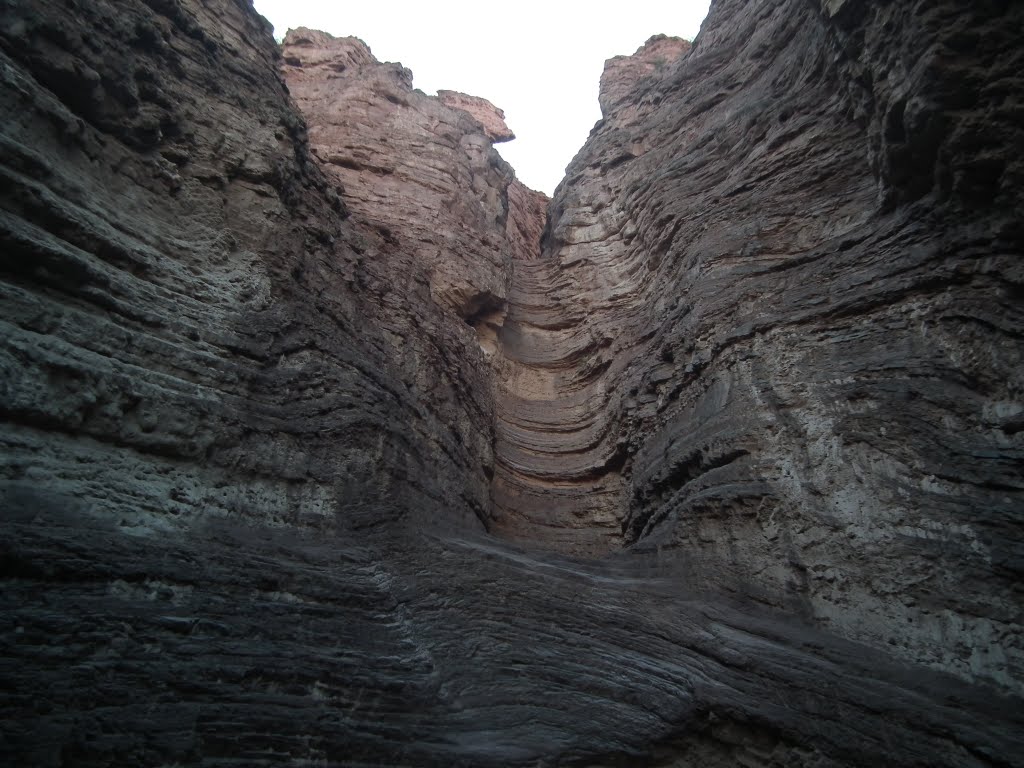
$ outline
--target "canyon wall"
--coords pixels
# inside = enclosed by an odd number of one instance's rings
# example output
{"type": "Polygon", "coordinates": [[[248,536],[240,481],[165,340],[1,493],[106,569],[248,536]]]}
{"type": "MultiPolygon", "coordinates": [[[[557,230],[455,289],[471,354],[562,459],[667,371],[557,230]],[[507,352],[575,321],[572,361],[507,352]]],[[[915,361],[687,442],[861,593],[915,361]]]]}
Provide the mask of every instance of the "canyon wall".
{"type": "Polygon", "coordinates": [[[910,659],[1021,693],[1020,578],[1022,482],[1021,219],[1022,132],[1013,98],[1021,56],[1012,33],[1020,24],[986,5],[952,19],[953,7],[896,4],[868,12],[861,5],[717,2],[696,45],[655,36],[631,58],[610,59],[602,81],[603,119],[572,164],[555,197],[541,262],[517,273],[502,339],[514,368],[498,407],[497,529],[565,551],[652,550],[685,561],[693,577],[799,612],[819,624],[910,659]]]}
{"type": "MultiPolygon", "coordinates": [[[[373,219],[352,220],[360,201],[350,194],[345,201],[308,152],[304,123],[289,103],[265,22],[245,9],[139,5],[121,16],[111,4],[84,6],[81,19],[67,18],[54,5],[8,10],[6,111],[17,118],[5,124],[5,399],[8,452],[35,458],[10,464],[25,493],[50,492],[88,506],[96,494],[111,494],[118,525],[146,534],[210,514],[334,526],[341,505],[391,508],[367,514],[366,525],[396,519],[411,509],[463,521],[483,516],[487,507],[492,403],[488,384],[471,351],[472,330],[448,316],[468,288],[437,288],[398,264],[398,236],[373,219]],[[100,488],[83,466],[110,478],[100,488]]],[[[500,254],[481,274],[500,286],[500,254]]],[[[476,203],[475,190],[453,202],[468,210],[476,203]]]]}
{"type": "Polygon", "coordinates": [[[0,753],[6,763],[42,765],[928,765],[1024,765],[1020,577],[1022,546],[1022,244],[1021,9],[1008,3],[951,4],[717,0],[694,45],[661,35],[605,66],[600,120],[551,201],[521,185],[491,145],[512,138],[501,111],[478,96],[419,93],[407,68],[377,61],[363,42],[300,28],[279,47],[250,5],[232,0],[16,1],[0,9],[2,228],[2,571],[0,753]]]}

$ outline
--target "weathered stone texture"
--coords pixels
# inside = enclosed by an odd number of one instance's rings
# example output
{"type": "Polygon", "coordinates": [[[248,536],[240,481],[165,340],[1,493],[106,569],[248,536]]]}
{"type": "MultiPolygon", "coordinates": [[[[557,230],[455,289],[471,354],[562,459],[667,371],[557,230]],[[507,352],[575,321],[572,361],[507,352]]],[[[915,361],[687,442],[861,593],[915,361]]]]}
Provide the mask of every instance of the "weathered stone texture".
{"type": "Polygon", "coordinates": [[[1023,130],[1009,93],[1019,91],[1021,9],[981,3],[968,12],[937,4],[828,4],[717,2],[696,45],[670,66],[650,67],[650,42],[636,67],[620,57],[606,72],[606,116],[572,164],[553,202],[543,260],[532,273],[517,272],[502,340],[513,369],[498,407],[497,528],[568,551],[625,546],[683,559],[697,580],[742,591],[767,604],[797,610],[809,620],[912,661],[1021,694],[1024,675],[1019,589],[1024,499],[1022,464],[1021,222],[1023,130]],[[612,74],[645,71],[628,94],[612,74]]]}
{"type": "Polygon", "coordinates": [[[0,578],[0,761],[14,765],[661,766],[1024,766],[1020,577],[1022,558],[1022,129],[1018,5],[786,0],[717,0],[694,46],[660,36],[607,66],[600,121],[551,202],[521,185],[490,145],[504,134],[480,100],[422,95],[402,66],[377,62],[362,41],[295,29],[280,51],[253,8],[233,0],[16,0],[0,7],[0,303],[0,578]]]}
{"type": "Polygon", "coordinates": [[[616,56],[606,61],[600,82],[599,101],[603,116],[607,117],[619,108],[633,106],[636,102],[634,96],[643,86],[645,82],[658,81],[666,70],[670,68],[691,49],[691,42],[683,39],[664,35],[653,35],[631,56],[616,56]]]}
{"type": "Polygon", "coordinates": [[[485,99],[450,90],[438,90],[437,96],[441,103],[452,108],[460,109],[468,113],[484,127],[485,134],[494,143],[498,143],[513,140],[515,136],[505,123],[504,111],[496,107],[492,103],[485,99]]]}
{"type": "Polygon", "coordinates": [[[260,17],[234,5],[121,7],[99,2],[83,5],[74,18],[47,4],[12,5],[5,10],[5,111],[19,118],[5,124],[5,373],[9,477],[86,500],[99,493],[129,528],[165,527],[192,515],[231,514],[280,522],[308,516],[330,525],[353,487],[372,497],[381,493],[399,515],[409,492],[424,498],[408,508],[460,519],[482,517],[488,502],[490,388],[471,360],[445,366],[443,348],[465,348],[473,333],[429,301],[427,288],[376,275],[371,266],[389,252],[388,236],[350,222],[336,190],[308,155],[303,122],[289,103],[277,70],[279,56],[260,17]],[[419,461],[436,450],[446,482],[419,461]],[[68,467],[92,462],[103,481],[68,467]],[[38,467],[40,456],[52,454],[48,468],[38,467]]]}
{"type": "MultiPolygon", "coordinates": [[[[284,41],[285,78],[296,102],[311,125],[310,138],[313,153],[325,164],[328,174],[344,186],[346,202],[359,221],[369,225],[388,241],[381,260],[367,265],[383,282],[427,280],[433,301],[474,324],[479,316],[501,308],[505,302],[512,260],[505,236],[508,209],[506,189],[515,174],[493,149],[489,129],[463,109],[448,107],[443,99],[427,96],[412,88],[412,73],[399,64],[379,63],[357,38],[334,38],[319,31],[290,30],[284,41]]],[[[399,290],[400,299],[412,299],[411,290],[399,290]]]]}

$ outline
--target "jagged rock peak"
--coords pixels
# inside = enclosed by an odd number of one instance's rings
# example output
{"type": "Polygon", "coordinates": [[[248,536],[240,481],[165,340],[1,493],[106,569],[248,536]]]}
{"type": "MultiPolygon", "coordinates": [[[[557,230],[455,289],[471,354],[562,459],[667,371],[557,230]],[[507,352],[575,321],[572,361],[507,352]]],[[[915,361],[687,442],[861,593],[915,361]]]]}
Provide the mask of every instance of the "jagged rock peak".
{"type": "MultiPolygon", "coordinates": [[[[320,67],[339,76],[346,76],[365,67],[382,67],[393,71],[410,90],[413,86],[413,72],[399,63],[381,62],[374,56],[369,45],[355,36],[337,37],[321,30],[300,27],[288,30],[282,44],[285,53],[284,60],[286,65],[293,67],[320,67]]],[[[467,113],[482,126],[484,135],[494,144],[514,140],[516,135],[506,125],[504,111],[485,98],[450,90],[438,90],[436,98],[444,105],[467,113]]]]}
{"type": "Polygon", "coordinates": [[[658,34],[651,37],[631,56],[619,55],[607,60],[600,81],[599,102],[604,116],[608,116],[616,107],[628,99],[642,81],[648,78],[657,77],[691,50],[691,43],[685,39],[658,34]]]}
{"type": "Polygon", "coordinates": [[[497,107],[486,99],[450,90],[438,90],[437,95],[441,102],[447,106],[465,111],[482,125],[486,136],[494,143],[506,142],[515,139],[515,134],[505,125],[505,114],[503,110],[497,107]]]}
{"type": "Polygon", "coordinates": [[[336,37],[326,32],[302,27],[289,29],[285,36],[283,44],[290,52],[286,59],[286,63],[292,66],[305,66],[321,64],[330,64],[332,69],[342,73],[350,66],[357,67],[378,63],[369,46],[357,37],[336,37]]]}

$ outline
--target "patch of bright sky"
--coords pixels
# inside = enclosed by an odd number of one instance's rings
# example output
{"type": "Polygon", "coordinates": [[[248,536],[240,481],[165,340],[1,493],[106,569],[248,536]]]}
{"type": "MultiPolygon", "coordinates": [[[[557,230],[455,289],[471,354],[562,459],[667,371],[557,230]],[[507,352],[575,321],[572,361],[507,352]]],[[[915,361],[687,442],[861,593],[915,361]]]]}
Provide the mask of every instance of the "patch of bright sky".
{"type": "Polygon", "coordinates": [[[446,2],[294,0],[255,0],[255,8],[273,24],[279,40],[289,28],[305,26],[340,36],[357,36],[369,45],[378,60],[400,62],[414,72],[414,86],[432,95],[439,89],[448,89],[486,98],[505,111],[506,122],[518,139],[496,146],[524,183],[550,195],[599,117],[598,84],[606,58],[632,53],[652,35],[660,33],[693,39],[707,13],[709,0],[631,0],[607,6],[598,3],[525,0],[503,4],[450,0],[446,2]]]}

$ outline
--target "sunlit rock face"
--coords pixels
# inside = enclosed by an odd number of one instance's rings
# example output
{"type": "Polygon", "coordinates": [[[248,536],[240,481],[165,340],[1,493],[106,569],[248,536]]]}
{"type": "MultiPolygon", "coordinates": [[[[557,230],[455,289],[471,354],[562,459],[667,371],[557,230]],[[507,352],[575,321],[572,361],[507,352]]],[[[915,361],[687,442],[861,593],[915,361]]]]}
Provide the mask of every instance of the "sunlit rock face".
{"type": "Polygon", "coordinates": [[[251,7],[226,0],[55,4],[34,0],[0,8],[2,312],[0,754],[7,765],[670,766],[1024,765],[1020,607],[1022,476],[1022,163],[1020,6],[718,0],[694,45],[660,36],[605,66],[603,116],[551,201],[521,185],[491,146],[510,135],[496,106],[462,94],[422,95],[402,65],[378,62],[362,41],[295,29],[280,49],[251,7]]]}
{"type": "Polygon", "coordinates": [[[467,112],[484,127],[485,134],[492,142],[497,143],[513,140],[515,136],[505,123],[505,116],[503,111],[487,100],[482,98],[448,90],[439,90],[437,94],[438,99],[445,105],[467,112]]]}
{"type": "Polygon", "coordinates": [[[515,138],[504,122],[503,112],[484,99],[444,90],[435,98],[413,89],[412,73],[399,64],[378,62],[364,43],[356,38],[335,38],[320,31],[290,30],[283,43],[283,73],[291,94],[310,125],[311,152],[324,164],[327,175],[342,185],[346,202],[356,219],[381,235],[388,245],[370,268],[386,283],[396,274],[428,282],[433,302],[479,329],[486,351],[493,352],[491,341],[505,311],[513,260],[536,257],[548,198],[528,190],[515,179],[513,171],[493,149],[493,143],[515,138]],[[540,197],[541,204],[525,202],[540,197]]]}

